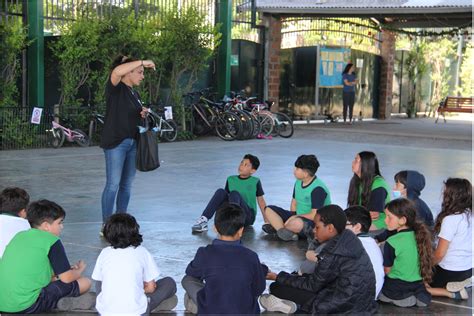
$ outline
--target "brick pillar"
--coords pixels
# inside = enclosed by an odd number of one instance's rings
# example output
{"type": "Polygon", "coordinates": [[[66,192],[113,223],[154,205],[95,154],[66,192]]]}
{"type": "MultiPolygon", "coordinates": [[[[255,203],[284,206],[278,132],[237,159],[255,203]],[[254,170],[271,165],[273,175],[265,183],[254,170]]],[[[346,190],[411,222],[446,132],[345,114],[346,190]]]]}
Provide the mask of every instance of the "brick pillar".
{"type": "Polygon", "coordinates": [[[279,107],[279,96],[280,74],[280,52],[282,35],[281,34],[281,27],[282,25],[280,17],[271,16],[267,16],[268,22],[268,51],[266,55],[268,59],[267,63],[268,71],[268,78],[267,82],[268,86],[268,100],[274,101],[274,105],[272,109],[278,111],[279,107]]]}
{"type": "Polygon", "coordinates": [[[396,38],[395,33],[384,31],[382,32],[381,57],[382,61],[381,61],[380,84],[380,93],[379,104],[378,119],[390,119],[391,112],[392,108],[392,94],[394,69],[395,53],[395,40],[396,38]]]}

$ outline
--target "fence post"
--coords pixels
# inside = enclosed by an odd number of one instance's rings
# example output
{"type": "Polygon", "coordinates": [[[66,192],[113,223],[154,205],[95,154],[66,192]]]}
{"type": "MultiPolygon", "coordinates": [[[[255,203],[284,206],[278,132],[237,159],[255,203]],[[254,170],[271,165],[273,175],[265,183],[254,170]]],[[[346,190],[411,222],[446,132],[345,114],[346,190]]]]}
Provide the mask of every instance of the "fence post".
{"type": "Polygon", "coordinates": [[[28,47],[27,51],[28,67],[28,104],[32,107],[44,107],[44,43],[43,0],[27,0],[27,14],[28,36],[28,40],[32,42],[28,47]]]}
{"type": "Polygon", "coordinates": [[[230,87],[231,71],[230,66],[231,44],[232,9],[231,0],[219,0],[219,8],[218,23],[221,23],[220,30],[222,35],[218,53],[218,60],[217,68],[218,74],[217,78],[218,78],[217,84],[220,97],[224,96],[226,94],[230,91],[230,87]]]}

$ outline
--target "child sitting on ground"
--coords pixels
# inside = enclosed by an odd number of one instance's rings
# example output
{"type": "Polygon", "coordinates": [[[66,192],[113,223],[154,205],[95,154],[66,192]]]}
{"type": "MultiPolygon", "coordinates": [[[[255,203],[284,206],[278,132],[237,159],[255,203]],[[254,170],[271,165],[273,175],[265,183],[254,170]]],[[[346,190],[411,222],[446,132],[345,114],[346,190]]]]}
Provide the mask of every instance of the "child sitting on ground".
{"type": "Polygon", "coordinates": [[[30,225],[26,219],[26,208],[29,202],[30,197],[26,191],[20,188],[14,187],[6,188],[0,193],[0,259],[2,256],[5,248],[10,241],[18,232],[27,230],[31,228],[30,225]]]}
{"type": "MultiPolygon", "coordinates": [[[[425,224],[430,229],[432,229],[434,224],[432,212],[425,202],[419,197],[425,185],[425,178],[420,172],[409,170],[397,172],[394,177],[395,184],[393,192],[393,198],[399,198],[401,197],[406,198],[414,202],[416,207],[417,219],[425,224]]],[[[396,231],[391,232],[387,230],[385,230],[374,238],[379,242],[383,242],[390,236],[396,233],[396,231]]]]}
{"type": "Polygon", "coordinates": [[[158,280],[159,270],[152,256],[145,247],[141,246],[143,240],[139,230],[139,226],[134,217],[126,213],[117,213],[109,217],[104,227],[104,239],[112,245],[102,250],[97,260],[92,276],[96,281],[97,297],[96,308],[101,315],[116,315],[120,314],[135,315],[149,314],[151,311],[170,310],[176,306],[177,302],[175,281],[170,276],[158,280]]]}
{"type": "Polygon", "coordinates": [[[416,208],[413,202],[404,198],[401,198],[390,201],[386,206],[385,214],[386,216],[385,221],[387,229],[391,231],[396,230],[396,234],[389,237],[385,243],[383,252],[385,277],[384,285],[378,299],[383,302],[391,303],[397,306],[404,307],[416,306],[423,307],[428,305],[431,301],[431,295],[427,292],[424,282],[430,283],[432,272],[431,267],[432,258],[431,237],[430,233],[424,224],[416,220],[416,208]]]}
{"type": "Polygon", "coordinates": [[[265,290],[266,284],[265,277],[268,271],[267,267],[259,262],[258,254],[243,246],[240,239],[243,233],[246,215],[238,205],[230,204],[221,207],[216,213],[215,226],[218,236],[210,245],[198,249],[194,258],[189,264],[186,270],[186,274],[182,281],[182,285],[186,292],[184,302],[187,311],[200,314],[260,314],[257,298],[265,290]]]}
{"type": "Polygon", "coordinates": [[[342,209],[336,205],[328,205],[318,210],[314,220],[315,225],[314,235],[318,242],[325,245],[318,256],[318,262],[313,273],[300,276],[283,272],[276,274],[272,272],[268,272],[267,279],[277,281],[270,285],[270,294],[261,295],[259,302],[268,311],[277,311],[285,313],[293,313],[297,310],[302,313],[327,314],[374,313],[376,309],[375,294],[376,282],[373,269],[368,269],[371,265],[370,259],[358,238],[350,231],[346,229],[346,217],[342,209]]]}
{"type": "Polygon", "coordinates": [[[313,219],[318,209],[331,203],[331,199],[329,190],[324,182],[315,175],[320,165],[315,155],[302,155],[295,161],[294,176],[296,177],[290,209],[289,211],[277,206],[272,205],[265,208],[265,217],[269,223],[262,226],[262,230],[268,234],[272,234],[276,233],[279,238],[285,241],[298,240],[299,237],[305,238],[304,231],[306,225],[308,230],[313,227],[313,219]]]}
{"type": "MultiPolygon", "coordinates": [[[[230,176],[227,179],[225,189],[218,189],[214,194],[200,217],[192,227],[192,232],[200,232],[207,231],[208,227],[208,222],[214,215],[217,209],[227,202],[238,205],[242,208],[245,213],[245,226],[253,225],[255,221],[257,210],[257,202],[263,215],[266,204],[264,197],[264,193],[260,179],[252,175],[259,169],[260,161],[256,156],[250,154],[246,154],[243,158],[238,168],[238,175],[230,176]]],[[[265,216],[264,221],[266,222],[265,216]]]]}
{"type": "Polygon", "coordinates": [[[443,195],[442,209],[437,217],[434,232],[438,238],[437,246],[434,252],[434,263],[435,265],[433,279],[430,285],[427,289],[433,296],[442,296],[459,300],[467,300],[469,297],[465,287],[471,283],[472,273],[472,227],[473,223],[472,208],[472,185],[467,179],[449,178],[445,183],[443,195]]]}
{"type": "Polygon", "coordinates": [[[40,200],[29,204],[27,211],[27,218],[32,228],[28,230],[17,233],[7,246],[0,262],[0,311],[7,313],[22,313],[26,314],[48,312],[56,308],[63,310],[72,310],[76,309],[89,310],[94,306],[95,298],[95,293],[86,293],[91,287],[90,279],[81,276],[86,267],[85,263],[81,260],[71,267],[59,237],[62,230],[65,213],[62,207],[55,203],[47,200],[40,200]]]}
{"type": "Polygon", "coordinates": [[[346,209],[345,212],[347,219],[346,228],[352,231],[360,240],[370,259],[375,274],[376,282],[376,288],[375,298],[376,300],[383,286],[385,274],[383,267],[383,259],[381,250],[374,239],[368,234],[372,221],[369,210],[361,206],[353,206],[346,209]]]}

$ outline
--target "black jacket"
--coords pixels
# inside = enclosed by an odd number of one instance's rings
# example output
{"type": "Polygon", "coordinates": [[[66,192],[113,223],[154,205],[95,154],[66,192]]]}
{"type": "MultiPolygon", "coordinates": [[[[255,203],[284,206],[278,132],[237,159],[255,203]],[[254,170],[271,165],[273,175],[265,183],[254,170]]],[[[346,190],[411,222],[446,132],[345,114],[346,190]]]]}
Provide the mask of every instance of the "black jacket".
{"type": "Polygon", "coordinates": [[[352,313],[363,313],[372,314],[376,312],[377,305],[374,299],[375,295],[375,276],[370,259],[357,236],[347,229],[340,234],[325,243],[326,245],[319,255],[319,260],[314,273],[301,276],[291,275],[285,272],[280,272],[277,277],[277,282],[285,285],[304,290],[314,292],[314,300],[301,307],[302,310],[315,314],[352,313]]]}
{"type": "Polygon", "coordinates": [[[432,228],[434,224],[433,216],[431,210],[423,200],[419,198],[420,195],[425,186],[425,177],[417,171],[413,171],[409,170],[407,173],[406,186],[407,194],[407,198],[411,200],[416,204],[417,218],[426,224],[430,228],[432,228]]]}

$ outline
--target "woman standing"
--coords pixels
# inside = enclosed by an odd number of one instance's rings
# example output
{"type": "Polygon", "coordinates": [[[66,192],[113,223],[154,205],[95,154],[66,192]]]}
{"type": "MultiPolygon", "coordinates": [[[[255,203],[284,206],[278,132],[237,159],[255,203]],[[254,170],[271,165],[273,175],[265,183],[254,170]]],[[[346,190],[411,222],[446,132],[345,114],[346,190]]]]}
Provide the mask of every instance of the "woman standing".
{"type": "Polygon", "coordinates": [[[391,199],[391,188],[380,174],[379,165],[376,155],[372,152],[366,151],[357,153],[352,163],[352,170],[354,174],[350,182],[348,197],[348,206],[354,206],[356,205],[363,206],[369,210],[372,220],[372,225],[369,230],[378,230],[386,228],[385,219],[385,206],[391,199]]]}
{"type": "Polygon", "coordinates": [[[349,124],[353,124],[353,110],[355,99],[355,86],[358,81],[356,78],[355,67],[352,63],[348,63],[345,68],[342,74],[343,84],[343,115],[344,123],[346,124],[347,111],[349,111],[349,124]]]}
{"type": "Polygon", "coordinates": [[[103,224],[114,211],[114,203],[116,199],[116,213],[126,213],[130,198],[132,182],[136,172],[135,162],[137,146],[136,141],[138,134],[138,126],[146,114],[147,108],[143,107],[138,93],[132,88],[139,85],[144,78],[144,68],[156,68],[152,60],[137,60],[124,56],[120,56],[112,63],[112,70],[106,86],[106,115],[104,128],[102,134],[100,146],[104,150],[106,167],[106,184],[102,196],[102,214],[103,224]]]}

